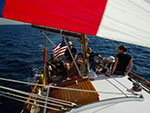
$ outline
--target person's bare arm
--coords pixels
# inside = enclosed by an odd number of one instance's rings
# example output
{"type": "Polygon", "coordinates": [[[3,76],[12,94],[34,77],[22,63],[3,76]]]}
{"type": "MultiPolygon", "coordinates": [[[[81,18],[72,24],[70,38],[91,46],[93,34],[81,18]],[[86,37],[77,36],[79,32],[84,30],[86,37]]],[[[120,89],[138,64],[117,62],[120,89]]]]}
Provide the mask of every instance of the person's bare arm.
{"type": "Polygon", "coordinates": [[[129,62],[129,68],[126,73],[128,76],[128,73],[132,70],[133,66],[132,58],[129,62]]]}
{"type": "Polygon", "coordinates": [[[119,60],[116,56],[115,61],[115,62],[113,66],[111,75],[113,75],[113,74],[115,71],[119,60]]]}
{"type": "Polygon", "coordinates": [[[75,61],[77,58],[77,54],[75,54],[74,57],[75,61]]]}
{"type": "MultiPolygon", "coordinates": [[[[77,54],[73,55],[74,60],[78,59],[77,58],[77,54]]],[[[71,67],[74,63],[73,60],[70,64],[71,67]]]]}

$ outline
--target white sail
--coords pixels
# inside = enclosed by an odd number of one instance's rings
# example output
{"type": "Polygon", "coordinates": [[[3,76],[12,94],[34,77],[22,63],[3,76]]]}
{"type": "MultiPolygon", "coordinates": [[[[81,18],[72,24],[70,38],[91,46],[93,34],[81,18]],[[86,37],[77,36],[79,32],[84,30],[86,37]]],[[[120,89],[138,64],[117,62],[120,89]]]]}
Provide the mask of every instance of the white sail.
{"type": "Polygon", "coordinates": [[[97,36],[114,40],[121,41],[125,42],[139,45],[143,46],[150,47],[150,1],[148,0],[108,0],[104,15],[102,20],[101,24],[97,33],[97,36]]]}

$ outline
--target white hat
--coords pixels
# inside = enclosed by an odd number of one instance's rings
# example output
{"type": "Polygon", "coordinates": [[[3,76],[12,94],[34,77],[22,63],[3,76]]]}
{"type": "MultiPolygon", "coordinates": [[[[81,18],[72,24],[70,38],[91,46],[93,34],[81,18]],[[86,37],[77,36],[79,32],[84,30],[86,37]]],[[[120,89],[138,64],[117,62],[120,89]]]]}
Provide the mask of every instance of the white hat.
{"type": "Polygon", "coordinates": [[[111,62],[115,62],[115,57],[111,56],[109,58],[110,63],[111,62]]]}

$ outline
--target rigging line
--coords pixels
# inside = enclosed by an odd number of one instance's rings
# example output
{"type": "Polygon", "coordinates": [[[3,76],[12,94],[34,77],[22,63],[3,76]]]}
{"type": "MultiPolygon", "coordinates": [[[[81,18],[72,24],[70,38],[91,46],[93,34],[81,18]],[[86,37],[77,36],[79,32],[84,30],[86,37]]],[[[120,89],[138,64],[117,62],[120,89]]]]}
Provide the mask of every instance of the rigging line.
{"type": "Polygon", "coordinates": [[[128,88],[116,79],[112,76],[109,76],[121,85],[128,90],[128,88]]]}
{"type": "Polygon", "coordinates": [[[114,86],[123,94],[127,97],[128,97],[127,94],[122,91],[122,90],[109,80],[107,78],[106,80],[114,86]]]}
{"type": "MultiPolygon", "coordinates": [[[[35,97],[41,99],[45,99],[45,97],[44,96],[40,96],[36,94],[29,93],[22,91],[17,90],[9,88],[4,87],[2,88],[10,91],[11,91],[19,93],[26,95],[32,95],[32,97],[35,97]],[[15,90],[16,91],[14,91],[14,90],[15,90]]],[[[53,102],[65,105],[69,106],[73,106],[77,104],[69,102],[71,103],[69,104],[61,102],[58,101],[60,100],[59,98],[57,102],[57,99],[55,99],[50,97],[46,100],[53,102]],[[53,99],[54,100],[49,100],[49,99],[53,99]],[[56,101],[55,102],[55,100],[56,100],[56,101]]],[[[0,88],[1,88],[1,87],[0,86],[0,88]]]]}
{"type": "Polygon", "coordinates": [[[56,46],[53,42],[47,35],[45,32],[41,31],[42,33],[49,41],[54,47],[56,46]]]}
{"type": "MultiPolygon", "coordinates": [[[[12,96],[24,99],[28,99],[28,97],[22,96],[8,92],[6,92],[0,91],[0,93],[4,93],[3,94],[12,96]]],[[[43,101],[45,100],[41,101],[42,100],[32,99],[33,98],[29,99],[35,101],[36,100],[36,101],[41,103],[45,103],[49,105],[52,105],[60,107],[63,109],[65,108],[61,105],[47,102],[43,101]]]]}
{"type": "Polygon", "coordinates": [[[29,85],[34,85],[41,86],[41,87],[45,86],[45,85],[33,83],[21,81],[9,79],[3,78],[0,77],[0,80],[3,80],[11,82],[19,83],[29,85]]]}
{"type": "MultiPolygon", "coordinates": [[[[82,89],[68,88],[64,87],[54,86],[50,85],[52,86],[47,86],[45,87],[50,87],[54,88],[67,90],[78,91],[89,92],[100,93],[111,94],[115,94],[122,95],[122,93],[108,92],[99,91],[87,90],[82,89]]],[[[0,76],[0,80],[3,80],[12,82],[26,84],[31,85],[44,86],[46,85],[36,84],[34,83],[24,82],[16,80],[9,79],[1,78],[0,76]]],[[[132,94],[127,94],[130,95],[134,95],[132,94]]]]}
{"type": "MultiPolygon", "coordinates": [[[[0,88],[11,91],[19,93],[26,95],[29,95],[27,96],[31,95],[32,97],[36,97],[37,98],[46,100],[45,96],[41,96],[36,94],[29,93],[24,91],[22,91],[15,89],[10,88],[2,86],[0,86],[0,88]]],[[[68,101],[63,100],[50,97],[49,96],[47,100],[53,102],[65,105],[70,106],[72,106],[77,105],[75,103],[68,101]],[[66,102],[66,103],[65,104],[65,102],[66,102]],[[67,102],[68,102],[68,103],[67,104],[67,102]]]]}
{"type": "Polygon", "coordinates": [[[73,63],[74,63],[76,68],[78,72],[80,77],[81,77],[81,73],[76,63],[71,51],[65,37],[64,36],[64,41],[67,46],[72,59],[73,59],[73,63]]]}
{"type": "MultiPolygon", "coordinates": [[[[47,99],[49,95],[50,87],[49,87],[47,91],[45,103],[45,106],[47,106],[47,99]]],[[[46,113],[46,108],[44,108],[44,113],[46,113]]]]}
{"type": "Polygon", "coordinates": [[[63,30],[60,30],[60,35],[63,36],[65,35],[62,34],[63,30]]]}
{"type": "Polygon", "coordinates": [[[128,92],[130,90],[132,94],[136,94],[136,93],[128,88],[123,84],[116,79],[112,76],[109,76],[113,79],[125,88],[126,88],[128,92]]]}
{"type": "Polygon", "coordinates": [[[121,85],[128,90],[130,90],[128,88],[116,79],[112,76],[109,76],[121,85]]]}
{"type": "MultiPolygon", "coordinates": [[[[110,92],[97,91],[91,90],[85,90],[81,89],[67,88],[63,87],[51,86],[53,88],[63,89],[66,90],[79,91],[87,92],[96,93],[100,93],[109,94],[113,94],[124,95],[122,93],[110,92]]],[[[128,95],[132,95],[134,94],[126,93],[128,95]]]]}
{"type": "MultiPolygon", "coordinates": [[[[8,98],[19,101],[25,103],[26,101],[13,97],[8,96],[4,95],[0,95],[5,97],[8,98]]],[[[43,105],[37,104],[33,102],[26,102],[30,104],[31,104],[45,108],[45,106],[43,105]]],[[[47,109],[51,109],[57,111],[61,111],[61,110],[51,107],[46,106],[47,109]]]]}

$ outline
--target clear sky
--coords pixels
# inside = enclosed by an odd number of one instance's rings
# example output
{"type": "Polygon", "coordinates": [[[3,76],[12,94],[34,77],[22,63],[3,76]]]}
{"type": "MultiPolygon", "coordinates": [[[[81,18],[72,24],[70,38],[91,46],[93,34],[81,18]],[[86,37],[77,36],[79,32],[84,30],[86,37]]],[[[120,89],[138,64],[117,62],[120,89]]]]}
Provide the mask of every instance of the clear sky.
{"type": "Polygon", "coordinates": [[[17,24],[24,24],[26,23],[15,21],[2,18],[0,18],[0,25],[4,25],[17,24]]]}

